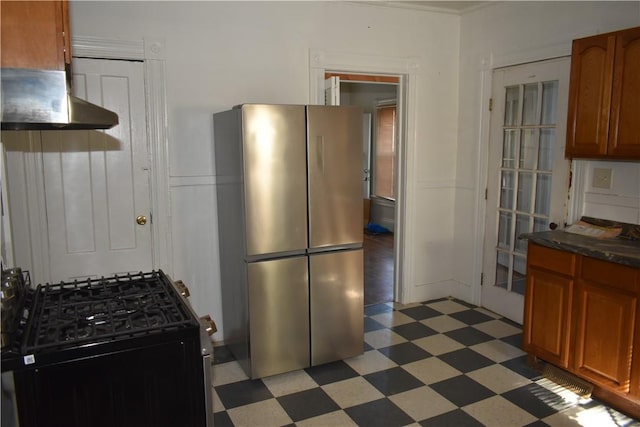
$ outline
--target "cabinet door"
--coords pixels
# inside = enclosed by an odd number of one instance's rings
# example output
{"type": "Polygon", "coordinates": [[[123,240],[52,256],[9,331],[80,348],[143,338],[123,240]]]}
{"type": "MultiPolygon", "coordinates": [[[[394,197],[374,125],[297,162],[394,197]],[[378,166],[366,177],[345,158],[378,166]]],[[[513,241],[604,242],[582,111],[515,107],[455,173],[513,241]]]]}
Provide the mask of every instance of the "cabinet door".
{"type": "Polygon", "coordinates": [[[620,265],[584,257],[582,265],[581,277],[576,286],[575,350],[573,368],[576,373],[592,381],[621,392],[628,392],[630,387],[631,369],[638,299],[637,280],[637,270],[620,265]]]}
{"type": "Polygon", "coordinates": [[[611,117],[611,123],[609,139],[608,154],[616,157],[640,159],[640,27],[620,32],[616,40],[611,117]]]}
{"type": "Polygon", "coordinates": [[[71,63],[69,22],[68,15],[68,3],[64,1],[2,1],[0,5],[1,9],[1,67],[64,70],[66,64],[71,63]]]}
{"type": "Polygon", "coordinates": [[[607,143],[609,128],[611,97],[611,84],[613,72],[615,47],[615,35],[607,34],[573,41],[569,99],[569,108],[567,126],[567,134],[566,157],[596,157],[605,155],[607,151],[607,143]]]}
{"type": "Polygon", "coordinates": [[[525,298],[525,305],[523,329],[523,344],[524,350],[549,362],[561,367],[569,367],[570,315],[574,282],[572,278],[542,270],[529,265],[527,275],[527,286],[525,298]]]}

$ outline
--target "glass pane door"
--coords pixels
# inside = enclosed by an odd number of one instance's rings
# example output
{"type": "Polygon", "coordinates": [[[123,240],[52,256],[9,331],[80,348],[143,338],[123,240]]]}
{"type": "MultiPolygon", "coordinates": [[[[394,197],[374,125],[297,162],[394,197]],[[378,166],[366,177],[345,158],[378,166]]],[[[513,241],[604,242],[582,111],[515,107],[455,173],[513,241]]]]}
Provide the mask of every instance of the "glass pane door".
{"type": "Polygon", "coordinates": [[[491,117],[488,175],[482,299],[482,305],[517,322],[522,322],[523,296],[525,292],[527,241],[518,238],[525,233],[548,230],[551,222],[562,223],[565,215],[565,204],[568,192],[568,163],[564,158],[564,146],[569,66],[569,59],[561,59],[506,68],[495,71],[493,77],[493,98],[495,107],[491,117]]]}
{"type": "Polygon", "coordinates": [[[505,88],[505,112],[502,130],[502,156],[500,168],[500,199],[497,213],[498,225],[498,243],[496,249],[496,268],[495,285],[523,295],[525,290],[526,260],[527,241],[517,239],[521,234],[548,229],[551,192],[553,148],[556,143],[556,120],[558,80],[515,85],[505,88]]]}

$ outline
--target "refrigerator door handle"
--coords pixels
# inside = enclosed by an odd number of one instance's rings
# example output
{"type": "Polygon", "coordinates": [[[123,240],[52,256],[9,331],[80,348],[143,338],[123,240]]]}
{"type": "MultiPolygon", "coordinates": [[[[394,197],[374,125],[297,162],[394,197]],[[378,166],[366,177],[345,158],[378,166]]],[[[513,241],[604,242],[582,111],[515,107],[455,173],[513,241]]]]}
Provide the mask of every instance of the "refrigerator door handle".
{"type": "Polygon", "coordinates": [[[323,175],[324,173],[324,136],[321,135],[316,137],[316,157],[318,168],[321,172],[323,175]]]}
{"type": "Polygon", "coordinates": [[[310,255],[341,251],[358,250],[363,248],[362,242],[357,242],[355,243],[350,243],[337,245],[317,247],[307,249],[307,254],[310,255]]]}

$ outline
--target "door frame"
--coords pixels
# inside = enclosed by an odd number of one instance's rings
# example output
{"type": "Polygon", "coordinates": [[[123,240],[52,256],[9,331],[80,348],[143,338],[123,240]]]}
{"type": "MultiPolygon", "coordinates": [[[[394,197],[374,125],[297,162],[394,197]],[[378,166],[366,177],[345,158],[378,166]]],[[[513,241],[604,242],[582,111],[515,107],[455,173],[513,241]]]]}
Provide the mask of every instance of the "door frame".
{"type": "MultiPolygon", "coordinates": [[[[170,205],[168,179],[168,138],[166,126],[167,120],[165,85],[165,54],[164,41],[160,39],[122,40],[80,36],[72,38],[72,48],[73,56],[86,58],[124,60],[136,60],[144,63],[144,71],[147,141],[150,170],[149,184],[152,219],[152,263],[153,269],[161,268],[170,275],[173,270],[171,251],[170,205]]],[[[29,212],[26,219],[29,229],[34,231],[29,236],[30,253],[32,259],[31,276],[41,282],[49,281],[50,269],[48,264],[49,250],[46,234],[47,228],[46,212],[44,208],[44,184],[42,180],[42,161],[32,156],[40,150],[40,137],[28,131],[28,150],[31,155],[25,164],[26,169],[29,205],[34,207],[37,213],[29,212]]]]}
{"type": "MultiPolygon", "coordinates": [[[[477,185],[474,197],[474,215],[475,219],[473,241],[472,245],[473,257],[471,292],[471,302],[482,307],[482,278],[484,258],[484,241],[486,232],[485,225],[486,206],[485,191],[488,185],[490,113],[489,106],[493,88],[492,76],[495,69],[570,56],[571,52],[571,42],[565,42],[520,52],[509,52],[498,56],[493,52],[488,52],[479,59],[478,69],[481,82],[479,91],[480,105],[480,116],[478,132],[476,136],[476,145],[479,156],[475,172],[477,185]]],[[[570,199],[568,207],[568,220],[572,220],[581,209],[577,204],[583,199],[579,197],[583,190],[582,182],[578,182],[574,174],[570,188],[570,199]]],[[[571,164],[572,171],[575,162],[571,164]]]]}
{"type": "Polygon", "coordinates": [[[313,104],[324,104],[324,90],[325,72],[336,72],[374,75],[379,74],[388,74],[400,77],[398,88],[398,137],[396,199],[395,219],[396,225],[396,237],[394,247],[394,301],[405,303],[413,301],[414,287],[415,255],[413,238],[415,234],[413,217],[414,201],[412,196],[415,192],[414,188],[415,164],[408,159],[415,159],[416,143],[415,135],[417,92],[417,74],[419,70],[419,59],[415,57],[403,58],[365,55],[310,49],[309,53],[310,89],[309,101],[313,104]]]}

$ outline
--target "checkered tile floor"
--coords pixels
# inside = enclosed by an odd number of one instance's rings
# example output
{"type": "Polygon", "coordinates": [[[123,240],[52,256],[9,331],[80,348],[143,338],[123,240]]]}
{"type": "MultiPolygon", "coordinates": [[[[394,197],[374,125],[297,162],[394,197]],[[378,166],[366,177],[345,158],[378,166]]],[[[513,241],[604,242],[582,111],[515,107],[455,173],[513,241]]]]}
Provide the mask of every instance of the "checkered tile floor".
{"type": "Polygon", "coordinates": [[[521,329],[519,325],[488,311],[454,299],[447,298],[406,306],[388,303],[365,307],[365,351],[363,355],[343,361],[250,381],[225,347],[215,347],[214,381],[214,427],[231,426],[478,426],[640,426],[638,422],[594,400],[585,400],[543,378],[526,364],[526,354],[521,349],[521,329]]]}

